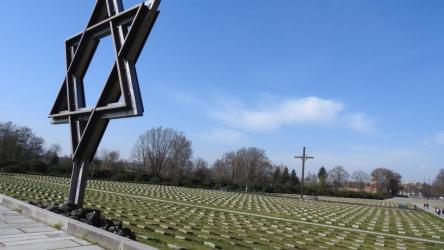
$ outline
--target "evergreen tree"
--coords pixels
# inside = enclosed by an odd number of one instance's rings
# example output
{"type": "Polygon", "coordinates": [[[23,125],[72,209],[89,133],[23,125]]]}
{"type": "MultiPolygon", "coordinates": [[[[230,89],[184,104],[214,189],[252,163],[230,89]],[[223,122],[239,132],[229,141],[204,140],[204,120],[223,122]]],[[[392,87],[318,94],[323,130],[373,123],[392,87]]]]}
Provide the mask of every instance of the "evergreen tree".
{"type": "Polygon", "coordinates": [[[291,171],[290,180],[291,184],[294,185],[299,185],[300,183],[298,178],[294,169],[291,171]]]}
{"type": "Polygon", "coordinates": [[[327,182],[328,175],[326,170],[323,166],[319,169],[318,176],[319,182],[321,187],[325,187],[327,182]]]}
{"type": "Polygon", "coordinates": [[[290,181],[290,176],[289,171],[287,167],[285,167],[282,173],[281,181],[283,185],[284,184],[290,181]]]}
{"type": "Polygon", "coordinates": [[[281,171],[282,170],[278,167],[276,167],[274,172],[273,177],[274,183],[280,183],[281,181],[282,176],[281,171]]]}

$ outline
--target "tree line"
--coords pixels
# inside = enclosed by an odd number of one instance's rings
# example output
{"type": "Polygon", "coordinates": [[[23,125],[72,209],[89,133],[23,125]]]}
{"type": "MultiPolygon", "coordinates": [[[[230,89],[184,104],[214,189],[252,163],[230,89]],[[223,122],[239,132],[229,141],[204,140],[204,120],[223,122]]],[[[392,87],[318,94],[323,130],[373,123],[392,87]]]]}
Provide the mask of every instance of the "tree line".
{"type": "MultiPolygon", "coordinates": [[[[211,164],[202,158],[193,156],[192,143],[182,132],[169,128],[158,127],[150,129],[141,135],[134,144],[130,161],[121,159],[118,150],[101,150],[90,164],[89,171],[90,178],[97,179],[111,179],[121,181],[133,181],[193,187],[198,187],[250,192],[300,193],[300,181],[294,169],[290,171],[287,166],[274,164],[268,157],[263,149],[255,147],[247,147],[227,152],[222,155],[211,164]]],[[[61,146],[54,144],[45,149],[43,139],[35,135],[29,128],[17,126],[10,122],[0,124],[0,171],[26,173],[43,173],[51,175],[69,176],[71,171],[71,159],[66,156],[60,156],[61,146]]],[[[305,193],[315,195],[329,195],[372,198],[381,198],[398,193],[400,188],[401,175],[388,169],[382,168],[375,169],[370,175],[360,170],[353,172],[351,177],[343,166],[337,166],[328,171],[323,166],[319,169],[318,174],[309,174],[305,179],[306,184],[305,193]],[[377,194],[371,194],[365,191],[365,186],[372,179],[377,187],[377,194]],[[356,192],[346,191],[355,187],[356,192]]]]}
{"type": "Polygon", "coordinates": [[[423,183],[419,185],[418,192],[419,193],[421,193],[423,197],[430,198],[436,198],[444,197],[444,169],[440,169],[434,180],[430,183],[423,182],[423,183]]]}

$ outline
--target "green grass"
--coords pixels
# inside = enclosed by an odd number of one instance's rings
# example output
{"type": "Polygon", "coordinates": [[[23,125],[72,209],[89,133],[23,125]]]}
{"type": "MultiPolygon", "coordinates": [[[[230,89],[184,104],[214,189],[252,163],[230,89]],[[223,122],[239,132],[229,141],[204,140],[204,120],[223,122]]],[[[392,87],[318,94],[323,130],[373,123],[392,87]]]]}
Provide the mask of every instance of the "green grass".
{"type": "MultiPolygon", "coordinates": [[[[138,240],[147,244],[164,249],[175,247],[194,249],[208,249],[214,246],[224,249],[245,249],[294,248],[311,249],[315,248],[398,249],[442,249],[444,246],[444,222],[430,214],[420,211],[397,209],[396,204],[390,201],[369,201],[361,199],[338,200],[337,204],[330,198],[328,202],[318,201],[303,201],[298,199],[218,191],[167,186],[103,181],[92,181],[87,185],[86,206],[101,209],[106,217],[120,220],[138,234],[138,240]],[[435,244],[399,238],[395,235],[407,236],[442,241],[443,244],[435,244]],[[356,228],[373,232],[365,233],[348,230],[356,228]],[[300,222],[313,222],[321,225],[310,225],[300,222]],[[341,228],[329,228],[322,225],[333,225],[341,228]],[[382,236],[377,233],[387,233],[394,236],[382,236]],[[268,216],[276,218],[263,218],[268,216]]],[[[0,192],[24,200],[44,200],[48,202],[63,202],[67,195],[69,179],[65,178],[27,175],[0,175],[0,192]]]]}

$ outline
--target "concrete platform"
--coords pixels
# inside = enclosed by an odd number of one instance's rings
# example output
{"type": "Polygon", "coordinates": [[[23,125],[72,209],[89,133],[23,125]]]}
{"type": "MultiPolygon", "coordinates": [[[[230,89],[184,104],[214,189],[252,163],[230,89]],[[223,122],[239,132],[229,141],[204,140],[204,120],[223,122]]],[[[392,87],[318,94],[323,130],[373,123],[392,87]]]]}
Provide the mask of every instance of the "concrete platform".
{"type": "MultiPolygon", "coordinates": [[[[3,209],[7,208],[11,212],[15,212],[15,216],[24,216],[22,217],[17,217],[14,221],[18,226],[14,229],[19,229],[25,226],[27,231],[31,232],[39,229],[30,229],[28,225],[33,225],[36,227],[44,227],[49,230],[55,227],[59,228],[63,231],[57,230],[56,231],[66,233],[70,235],[69,237],[75,236],[90,242],[95,242],[99,246],[111,250],[156,250],[156,248],[128,239],[106,231],[69,218],[59,215],[5,195],[0,194],[0,205],[3,209]]],[[[91,248],[96,246],[80,245],[69,249],[102,249],[100,248],[91,248]],[[87,247],[85,248],[75,248],[77,247],[87,247]]],[[[63,249],[63,246],[52,248],[45,248],[45,246],[38,248],[34,244],[32,248],[22,248],[24,249],[63,249]]],[[[6,229],[11,230],[9,234],[17,233],[19,231],[13,231],[14,227],[8,228],[9,226],[0,224],[0,230],[4,227],[6,229]]],[[[0,238],[2,233],[1,231],[0,231],[0,238]]],[[[2,249],[0,244],[0,250],[2,249]]]]}
{"type": "Polygon", "coordinates": [[[39,250],[48,249],[66,249],[89,250],[99,250],[103,248],[86,241],[70,235],[64,231],[55,229],[10,209],[0,205],[0,249],[22,250],[33,249],[39,250]]]}

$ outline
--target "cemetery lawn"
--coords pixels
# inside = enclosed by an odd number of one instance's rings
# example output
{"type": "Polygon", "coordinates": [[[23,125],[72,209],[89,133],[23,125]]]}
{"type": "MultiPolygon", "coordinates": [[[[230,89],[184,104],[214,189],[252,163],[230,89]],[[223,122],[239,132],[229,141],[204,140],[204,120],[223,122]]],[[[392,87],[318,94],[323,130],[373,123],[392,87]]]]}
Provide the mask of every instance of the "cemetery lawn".
{"type": "MultiPolygon", "coordinates": [[[[136,232],[138,241],[163,249],[179,248],[192,249],[220,248],[225,249],[267,249],[271,248],[282,249],[309,249],[318,248],[338,249],[342,248],[357,249],[444,249],[444,220],[423,211],[397,208],[397,203],[389,200],[381,201],[360,199],[321,197],[319,201],[301,200],[289,197],[271,196],[179,187],[94,180],[88,182],[85,206],[100,209],[105,217],[122,220],[124,225],[136,232]]],[[[7,174],[0,174],[0,193],[24,200],[40,200],[63,203],[67,196],[69,179],[59,177],[7,174]]]]}

